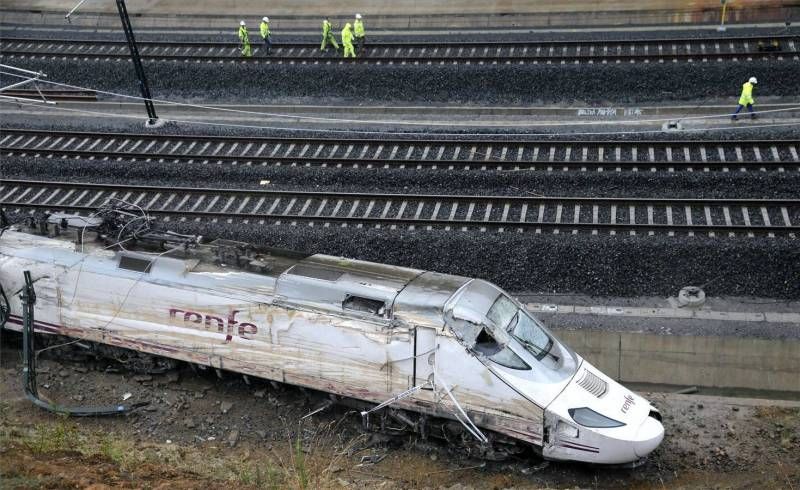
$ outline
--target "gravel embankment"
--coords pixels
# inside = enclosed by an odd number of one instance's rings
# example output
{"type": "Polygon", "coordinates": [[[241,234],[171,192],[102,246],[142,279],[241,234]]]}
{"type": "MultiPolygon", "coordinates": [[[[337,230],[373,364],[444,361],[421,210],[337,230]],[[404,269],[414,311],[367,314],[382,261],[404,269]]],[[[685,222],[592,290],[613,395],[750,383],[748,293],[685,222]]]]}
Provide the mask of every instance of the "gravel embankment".
{"type": "MultiPolygon", "coordinates": [[[[658,102],[665,100],[682,101],[737,95],[743,80],[756,75],[759,80],[756,96],[797,96],[800,63],[760,60],[741,63],[684,63],[677,67],[673,64],[553,65],[418,65],[288,65],[146,62],[145,66],[154,97],[167,99],[212,100],[216,102],[259,103],[289,100],[323,104],[340,103],[390,102],[397,103],[469,103],[509,105],[551,103],[604,103],[612,100],[615,104],[658,102]]],[[[128,62],[49,60],[20,60],[15,63],[24,68],[41,70],[57,81],[120,93],[137,95],[132,68],[128,62]]]]}
{"type": "Polygon", "coordinates": [[[168,228],[176,232],[198,234],[208,238],[226,238],[284,249],[327,254],[486,279],[508,290],[541,293],[572,293],[603,296],[674,296],[680,288],[689,285],[703,286],[708,295],[750,296],[793,299],[800,299],[800,247],[794,238],[741,238],[689,236],[570,235],[441,231],[273,226],[260,226],[251,224],[172,222],[168,228]]]}
{"type": "Polygon", "coordinates": [[[219,236],[287,249],[329,254],[487,279],[513,291],[576,292],[592,295],[645,296],[650,295],[673,296],[683,286],[709,284],[704,288],[709,295],[746,295],[780,298],[800,298],[800,247],[796,239],[770,238],[731,239],[724,237],[610,236],[461,232],[314,228],[308,227],[255,227],[251,225],[182,223],[176,227],[177,231],[219,236]]]}

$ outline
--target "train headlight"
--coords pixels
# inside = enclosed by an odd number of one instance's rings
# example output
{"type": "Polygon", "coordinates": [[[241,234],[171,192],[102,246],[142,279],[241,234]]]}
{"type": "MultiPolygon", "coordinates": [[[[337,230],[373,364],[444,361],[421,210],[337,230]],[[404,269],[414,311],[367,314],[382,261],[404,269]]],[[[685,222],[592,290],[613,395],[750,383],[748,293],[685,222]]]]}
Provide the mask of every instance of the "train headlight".
{"type": "Polygon", "coordinates": [[[574,421],[583,426],[591,428],[611,428],[624,426],[626,424],[600,414],[591,409],[586,407],[578,408],[569,409],[568,412],[574,421]]]}

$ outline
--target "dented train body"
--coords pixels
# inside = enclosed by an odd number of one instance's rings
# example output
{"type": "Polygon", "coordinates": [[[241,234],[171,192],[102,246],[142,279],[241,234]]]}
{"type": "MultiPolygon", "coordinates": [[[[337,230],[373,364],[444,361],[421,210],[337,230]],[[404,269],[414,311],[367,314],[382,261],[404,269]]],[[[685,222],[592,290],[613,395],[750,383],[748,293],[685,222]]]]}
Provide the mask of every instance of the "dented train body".
{"type": "MultiPolygon", "coordinates": [[[[411,390],[391,406],[436,417],[457,419],[460,409],[474,425],[535,446],[545,458],[605,464],[624,464],[639,461],[659,445],[664,433],[657,410],[646,400],[615,382],[567,347],[500,288],[481,280],[323,255],[295,258],[275,256],[251,264],[228,266],[199,250],[189,254],[155,255],[140,251],[112,250],[96,245],[8,230],[0,238],[0,283],[10,292],[21,290],[24,270],[30,270],[38,297],[35,328],[42,332],[70,336],[296,385],[376,404],[411,390]]],[[[11,315],[7,327],[20,330],[22,310],[19,298],[11,298],[11,315]]]]}

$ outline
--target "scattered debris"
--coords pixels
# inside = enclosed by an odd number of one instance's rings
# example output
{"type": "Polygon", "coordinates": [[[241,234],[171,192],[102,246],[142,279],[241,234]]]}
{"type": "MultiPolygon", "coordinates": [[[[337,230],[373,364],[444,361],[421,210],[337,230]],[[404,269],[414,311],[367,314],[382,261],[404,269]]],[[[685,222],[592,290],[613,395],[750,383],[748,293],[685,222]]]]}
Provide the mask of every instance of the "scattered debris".
{"type": "Polygon", "coordinates": [[[386,453],[382,454],[374,453],[375,454],[361,456],[360,463],[355,466],[357,467],[361,467],[373,465],[379,463],[386,457],[386,453]]]}

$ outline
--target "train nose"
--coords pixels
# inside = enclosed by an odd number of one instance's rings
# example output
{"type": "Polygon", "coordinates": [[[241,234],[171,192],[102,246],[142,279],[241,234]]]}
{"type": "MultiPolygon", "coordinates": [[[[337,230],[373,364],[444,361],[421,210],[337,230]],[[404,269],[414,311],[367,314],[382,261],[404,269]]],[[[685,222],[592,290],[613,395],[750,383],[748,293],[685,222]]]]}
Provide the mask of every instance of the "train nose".
{"type": "Polygon", "coordinates": [[[648,416],[639,429],[634,444],[634,451],[637,456],[641,458],[646,456],[654,450],[662,442],[664,435],[664,429],[662,424],[652,416],[648,416]]]}

